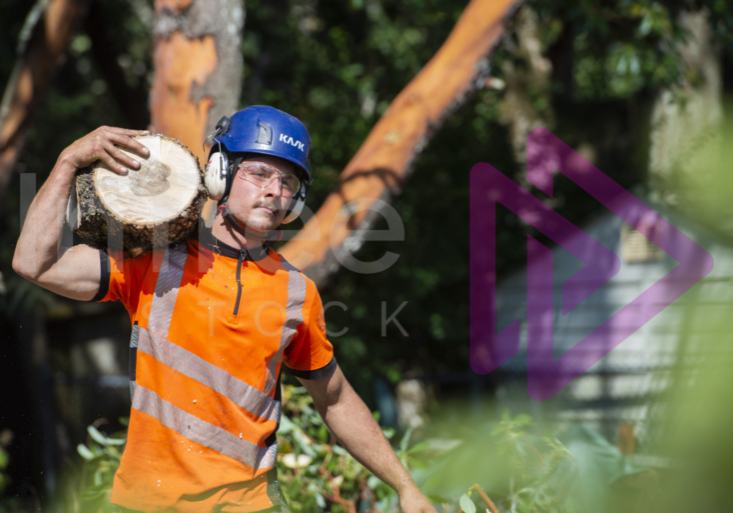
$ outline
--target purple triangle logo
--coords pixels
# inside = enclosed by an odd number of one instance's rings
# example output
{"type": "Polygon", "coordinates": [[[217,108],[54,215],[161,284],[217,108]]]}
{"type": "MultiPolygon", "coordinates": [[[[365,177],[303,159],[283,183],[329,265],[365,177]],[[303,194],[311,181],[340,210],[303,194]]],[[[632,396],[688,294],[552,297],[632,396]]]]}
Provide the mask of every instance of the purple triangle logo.
{"type": "MultiPolygon", "coordinates": [[[[543,127],[529,133],[527,147],[528,165],[528,181],[552,198],[553,192],[552,181],[554,169],[560,172],[674,259],[678,265],[559,357],[553,355],[553,252],[531,236],[527,236],[527,370],[529,395],[538,402],[552,397],[582,374],[712,271],[714,263],[711,255],[670,223],[543,127]]],[[[472,369],[479,374],[491,373],[519,351],[519,319],[497,333],[496,326],[496,203],[502,205],[584,263],[584,267],[562,284],[562,316],[566,315],[618,273],[621,264],[617,255],[490,165],[479,162],[470,171],[470,360],[472,369]]]]}

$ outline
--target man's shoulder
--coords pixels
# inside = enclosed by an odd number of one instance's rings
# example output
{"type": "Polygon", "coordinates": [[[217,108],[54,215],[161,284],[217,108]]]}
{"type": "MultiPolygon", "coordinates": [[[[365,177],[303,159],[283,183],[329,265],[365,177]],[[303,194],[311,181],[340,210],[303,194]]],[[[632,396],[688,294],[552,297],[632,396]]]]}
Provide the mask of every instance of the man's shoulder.
{"type": "Polygon", "coordinates": [[[309,277],[299,268],[294,265],[288,261],[281,255],[273,251],[273,253],[277,259],[280,267],[284,270],[297,276],[304,281],[308,289],[316,290],[317,287],[314,281],[309,277]]]}

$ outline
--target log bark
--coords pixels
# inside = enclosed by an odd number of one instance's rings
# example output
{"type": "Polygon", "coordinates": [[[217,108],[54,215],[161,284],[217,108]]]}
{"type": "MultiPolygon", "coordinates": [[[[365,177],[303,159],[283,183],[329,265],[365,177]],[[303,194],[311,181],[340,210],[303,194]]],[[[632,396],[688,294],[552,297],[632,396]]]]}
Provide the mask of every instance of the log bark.
{"type": "Polygon", "coordinates": [[[22,35],[18,51],[19,57],[4,92],[0,108],[0,197],[3,195],[12,176],[12,171],[23,148],[33,118],[44,98],[58,65],[62,62],[69,38],[74,28],[86,13],[90,0],[50,0],[44,11],[44,2],[40,1],[34,7],[26,22],[25,40],[22,35]]]}
{"type": "Polygon", "coordinates": [[[151,155],[142,161],[141,170],[130,170],[126,176],[118,175],[100,162],[77,173],[67,212],[67,220],[75,233],[102,247],[123,251],[126,256],[137,256],[155,247],[164,247],[188,238],[194,231],[198,221],[203,203],[207,195],[203,182],[203,173],[195,155],[178,141],[159,134],[136,138],[151,150],[151,155]]]}
{"type": "Polygon", "coordinates": [[[240,49],[245,12],[243,0],[155,0],[155,43],[154,58],[155,76],[151,94],[151,121],[154,130],[176,138],[195,152],[201,163],[205,162],[203,142],[221,116],[230,114],[237,109],[241,90],[243,61],[240,49]]]}
{"type": "Polygon", "coordinates": [[[294,265],[302,269],[319,285],[323,285],[341,267],[341,263],[362,245],[367,236],[364,232],[380,217],[375,207],[380,199],[384,201],[397,194],[410,173],[412,162],[446,118],[465,102],[471,93],[484,82],[488,71],[487,58],[505,31],[506,22],[520,4],[522,0],[471,0],[446,41],[430,61],[396,98],[341,174],[339,183],[315,215],[293,239],[280,249],[280,253],[294,265]],[[353,213],[354,201],[358,201],[358,213],[353,213]]]}

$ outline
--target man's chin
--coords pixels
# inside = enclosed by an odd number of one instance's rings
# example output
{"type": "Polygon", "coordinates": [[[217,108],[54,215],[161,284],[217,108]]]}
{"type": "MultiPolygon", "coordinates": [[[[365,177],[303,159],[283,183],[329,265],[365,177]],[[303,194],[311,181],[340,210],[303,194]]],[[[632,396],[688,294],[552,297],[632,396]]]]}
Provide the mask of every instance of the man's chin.
{"type": "Polygon", "coordinates": [[[255,233],[261,233],[266,234],[266,233],[276,229],[280,226],[280,223],[274,220],[250,219],[246,225],[247,229],[255,233]]]}

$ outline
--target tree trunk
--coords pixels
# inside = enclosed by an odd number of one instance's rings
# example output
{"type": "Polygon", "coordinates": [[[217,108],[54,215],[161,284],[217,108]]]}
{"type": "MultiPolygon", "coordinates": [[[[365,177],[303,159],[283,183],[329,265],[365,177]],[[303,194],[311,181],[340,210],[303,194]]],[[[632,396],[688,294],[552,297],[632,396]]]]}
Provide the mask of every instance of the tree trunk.
{"type": "Polygon", "coordinates": [[[46,8],[41,0],[33,7],[24,27],[25,38],[22,33],[18,51],[19,59],[11,74],[0,104],[0,196],[3,195],[11,178],[13,168],[23,148],[34,115],[42,102],[55,71],[62,59],[72,30],[86,12],[90,0],[50,0],[46,8]]]}
{"type": "Polygon", "coordinates": [[[399,192],[401,186],[408,177],[412,162],[447,117],[463,104],[471,93],[483,84],[488,68],[486,59],[505,31],[506,19],[522,0],[471,0],[447,40],[432,59],[395,99],[341,175],[339,185],[328,197],[320,209],[297,236],[280,250],[281,254],[297,267],[308,268],[307,274],[321,286],[340,266],[342,261],[362,245],[367,236],[364,232],[379,216],[374,206],[399,192]],[[353,209],[348,203],[359,199],[358,213],[352,215],[353,209]]]}
{"type": "Polygon", "coordinates": [[[237,109],[241,89],[243,61],[240,49],[245,12],[243,0],[155,0],[155,44],[154,57],[155,77],[151,93],[151,114],[154,130],[179,140],[194,151],[201,162],[205,162],[203,145],[205,137],[213,131],[213,127],[221,116],[230,114],[237,109]]]}
{"type": "Polygon", "coordinates": [[[123,249],[126,255],[136,256],[154,247],[163,247],[187,238],[195,229],[207,193],[203,185],[202,171],[194,154],[177,140],[160,135],[150,135],[136,138],[150,150],[151,155],[142,161],[141,170],[130,170],[128,174],[123,176],[111,171],[106,165],[99,163],[78,173],[67,210],[67,219],[74,232],[100,246],[116,250],[123,249]]]}

